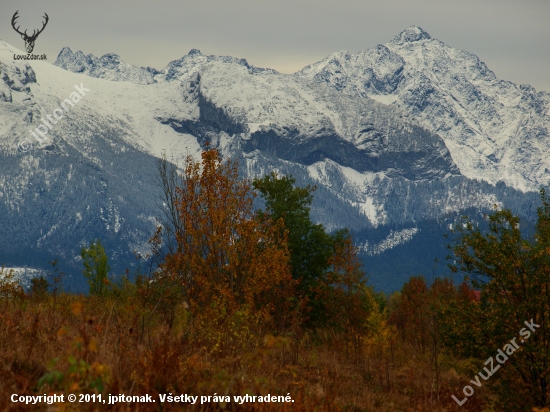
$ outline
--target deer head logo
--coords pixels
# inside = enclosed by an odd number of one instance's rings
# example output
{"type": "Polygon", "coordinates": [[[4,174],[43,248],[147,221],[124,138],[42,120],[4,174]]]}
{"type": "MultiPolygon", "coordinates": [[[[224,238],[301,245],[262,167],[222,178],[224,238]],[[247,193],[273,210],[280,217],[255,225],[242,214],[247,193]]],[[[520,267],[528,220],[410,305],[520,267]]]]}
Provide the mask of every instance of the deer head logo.
{"type": "Polygon", "coordinates": [[[27,30],[24,32],[19,31],[19,26],[15,27],[16,21],[18,17],[18,11],[12,16],[12,26],[17,33],[19,33],[25,42],[25,48],[29,54],[33,52],[35,42],[39,34],[43,31],[47,24],[49,20],[48,14],[44,13],[45,22],[43,22],[43,27],[39,30],[34,30],[31,36],[27,35],[27,30]]]}

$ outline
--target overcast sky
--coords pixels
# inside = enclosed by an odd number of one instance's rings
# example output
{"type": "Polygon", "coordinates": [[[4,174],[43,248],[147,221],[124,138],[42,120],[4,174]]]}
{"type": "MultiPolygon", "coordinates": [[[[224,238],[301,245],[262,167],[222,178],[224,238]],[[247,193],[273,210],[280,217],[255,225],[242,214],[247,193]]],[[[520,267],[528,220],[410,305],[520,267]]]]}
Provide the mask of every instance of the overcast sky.
{"type": "Polygon", "coordinates": [[[550,0],[332,0],[101,0],[85,1],[68,0],[0,0],[0,39],[23,50],[25,44],[11,26],[11,16],[19,9],[21,29],[40,28],[43,12],[49,13],[50,22],[37,41],[34,54],[46,53],[52,64],[63,46],[69,46],[72,50],[100,56],[109,52],[118,54],[128,63],[162,69],[170,61],[181,57],[194,47],[205,54],[228,55],[246,58],[252,65],[273,68],[284,73],[291,73],[338,50],[347,50],[352,53],[368,49],[384,43],[410,25],[420,26],[432,36],[453,47],[463,49],[478,55],[499,78],[532,85],[538,90],[550,91],[550,0]]]}

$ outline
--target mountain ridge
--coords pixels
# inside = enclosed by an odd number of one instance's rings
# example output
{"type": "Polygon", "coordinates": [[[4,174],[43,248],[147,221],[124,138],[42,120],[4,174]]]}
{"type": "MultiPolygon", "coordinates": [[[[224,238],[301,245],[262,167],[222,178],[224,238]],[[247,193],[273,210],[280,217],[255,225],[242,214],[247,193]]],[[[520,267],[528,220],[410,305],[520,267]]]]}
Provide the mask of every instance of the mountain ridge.
{"type": "MultiPolygon", "coordinates": [[[[415,118],[422,127],[442,137],[461,173],[470,178],[481,178],[493,184],[501,180],[522,191],[535,191],[550,180],[550,102],[550,93],[537,91],[529,85],[519,85],[499,79],[478,57],[466,51],[450,48],[417,26],[410,26],[386,43],[375,48],[354,54],[343,51],[332,53],[324,59],[288,76],[304,77],[354,97],[371,98],[381,103],[401,108],[410,119],[415,118]],[[524,142],[530,140],[534,142],[527,147],[524,142]]],[[[155,73],[154,81],[170,81],[191,77],[213,61],[235,62],[247,68],[250,73],[278,73],[271,69],[260,69],[249,66],[245,59],[204,55],[194,48],[185,56],[168,64],[166,68],[155,73]]],[[[55,65],[70,69],[66,59],[60,54],[55,65]]],[[[130,81],[133,76],[128,75],[124,80],[130,81]]],[[[111,73],[102,78],[114,77],[111,73]]]]}
{"type": "Polygon", "coordinates": [[[7,228],[8,237],[0,238],[0,258],[21,266],[25,249],[41,256],[55,253],[77,266],[79,248],[94,238],[101,238],[122,269],[135,249],[145,254],[148,237],[156,225],[158,188],[155,184],[155,161],[166,154],[171,162],[181,163],[187,154],[199,159],[206,142],[220,149],[223,156],[238,160],[242,177],[256,178],[272,171],[295,176],[298,186],[317,185],[311,216],[331,230],[346,226],[358,231],[382,228],[393,237],[360,239],[370,253],[378,253],[418,236],[414,228],[422,221],[469,209],[487,212],[496,204],[531,218],[536,214],[537,187],[550,145],[547,139],[546,96],[526,87],[503,85],[474,55],[448,48],[419,28],[409,28],[384,45],[354,55],[340,51],[292,75],[250,66],[246,60],[227,56],[205,56],[196,49],[160,70],[129,65],[112,53],[99,58],[64,48],[55,63],[11,61],[14,48],[0,41],[1,82],[0,94],[0,227],[7,228]],[[90,90],[74,109],[49,131],[47,145],[34,144],[29,152],[21,152],[19,143],[80,84],[90,90]],[[515,108],[523,117],[534,113],[539,129],[527,128],[522,136],[497,140],[484,129],[487,117],[503,109],[508,121],[515,108]],[[506,155],[506,142],[515,140],[506,159],[512,171],[503,179],[495,179],[496,148],[506,155]],[[517,101],[515,106],[506,98],[501,108],[488,86],[507,89],[517,101]],[[537,154],[525,166],[512,164],[527,152],[537,154]],[[429,59],[444,52],[451,53],[436,63],[429,59]],[[529,149],[533,130],[541,133],[529,149]],[[449,68],[451,57],[464,64],[449,68]],[[517,140],[524,140],[523,154],[518,148],[517,140]]]}
{"type": "Polygon", "coordinates": [[[422,126],[443,138],[462,174],[470,178],[480,177],[493,184],[501,180],[522,191],[533,191],[546,184],[550,178],[550,133],[550,94],[544,91],[538,92],[531,87],[497,79],[494,73],[476,56],[466,51],[450,48],[440,41],[433,38],[418,26],[411,26],[393,38],[390,42],[373,49],[351,55],[344,52],[333,53],[321,61],[305,67],[298,74],[347,94],[358,97],[371,97],[401,108],[410,116],[418,120],[422,126]]]}

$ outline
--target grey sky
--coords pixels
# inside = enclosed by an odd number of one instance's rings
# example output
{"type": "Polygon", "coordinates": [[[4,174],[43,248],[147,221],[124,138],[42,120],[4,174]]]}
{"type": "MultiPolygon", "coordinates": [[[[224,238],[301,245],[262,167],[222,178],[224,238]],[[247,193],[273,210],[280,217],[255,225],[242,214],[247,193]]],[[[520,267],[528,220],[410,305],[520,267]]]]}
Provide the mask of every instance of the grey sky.
{"type": "Polygon", "coordinates": [[[354,53],[387,42],[406,27],[415,24],[450,46],[463,49],[478,55],[499,78],[532,85],[538,90],[550,91],[550,0],[391,0],[381,1],[359,0],[186,0],[93,0],[89,1],[67,0],[0,0],[0,39],[24,50],[23,41],[10,25],[12,14],[19,9],[21,27],[31,30],[41,27],[41,15],[47,11],[51,21],[36,43],[35,54],[46,53],[52,64],[63,46],[100,56],[109,52],[119,54],[124,62],[161,69],[170,61],[181,57],[194,47],[206,54],[227,55],[246,58],[253,65],[273,68],[285,73],[290,73],[319,60],[332,52],[344,49],[354,53]]]}

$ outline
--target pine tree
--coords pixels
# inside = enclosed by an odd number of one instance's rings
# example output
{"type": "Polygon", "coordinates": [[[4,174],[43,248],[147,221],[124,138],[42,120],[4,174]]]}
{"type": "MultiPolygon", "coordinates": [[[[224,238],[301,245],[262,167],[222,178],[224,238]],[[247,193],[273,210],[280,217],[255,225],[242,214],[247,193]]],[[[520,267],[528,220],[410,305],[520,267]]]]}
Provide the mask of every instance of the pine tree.
{"type": "Polygon", "coordinates": [[[300,288],[304,291],[310,290],[317,280],[323,277],[330,265],[329,260],[334,252],[334,238],[326,232],[322,224],[314,224],[310,218],[310,208],[313,198],[312,193],[316,188],[308,186],[304,188],[294,187],[295,179],[291,176],[279,176],[273,172],[260,179],[254,179],[253,184],[254,188],[260,192],[265,201],[267,211],[275,221],[282,219],[285,227],[288,231],[288,241],[293,278],[300,281],[300,288]]]}

